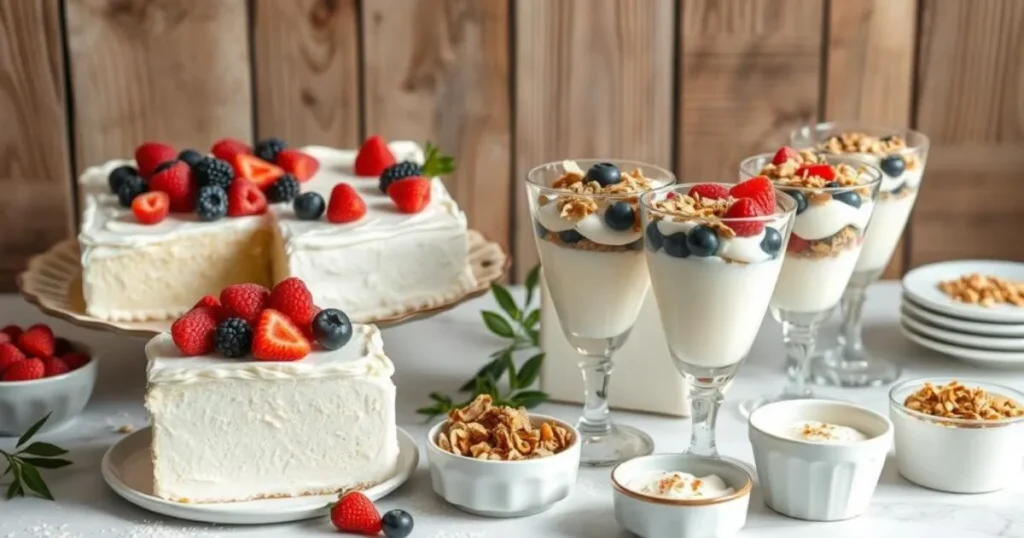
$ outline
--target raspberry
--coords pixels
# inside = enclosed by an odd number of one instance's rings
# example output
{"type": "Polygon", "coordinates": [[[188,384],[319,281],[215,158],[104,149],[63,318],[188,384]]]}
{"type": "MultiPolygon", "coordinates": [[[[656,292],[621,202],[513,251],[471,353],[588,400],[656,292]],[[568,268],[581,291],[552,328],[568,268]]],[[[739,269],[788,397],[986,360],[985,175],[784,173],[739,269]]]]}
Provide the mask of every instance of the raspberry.
{"type": "Polygon", "coordinates": [[[260,188],[251,182],[245,181],[235,181],[230,187],[227,192],[228,200],[228,205],[227,216],[234,217],[263,214],[267,211],[268,203],[266,196],[260,188]]]}
{"type": "Polygon", "coordinates": [[[354,162],[354,173],[358,176],[366,176],[379,177],[385,170],[385,169],[395,163],[395,159],[387,145],[386,141],[380,136],[372,136],[364,142],[359,151],[354,162]]]}
{"type": "Polygon", "coordinates": [[[771,180],[764,176],[758,176],[742,182],[731,187],[729,194],[735,198],[748,198],[753,201],[761,216],[765,216],[774,214],[776,205],[774,186],[771,180]]]}
{"type": "Polygon", "coordinates": [[[195,208],[196,186],[193,181],[191,169],[185,162],[178,162],[172,166],[154,175],[149,182],[149,191],[160,191],[166,193],[169,198],[171,212],[182,213],[192,212],[195,208]]]}
{"type": "Polygon", "coordinates": [[[799,153],[795,150],[787,146],[782,146],[775,154],[772,160],[772,164],[779,165],[783,164],[789,160],[799,158],[799,153]]]}
{"type": "Polygon", "coordinates": [[[708,183],[704,184],[699,184],[694,186],[689,190],[688,195],[692,197],[697,196],[706,199],[727,199],[729,196],[729,192],[727,188],[722,185],[713,183],[708,183]]]}
{"type": "Polygon", "coordinates": [[[55,339],[55,345],[54,356],[60,356],[69,353],[73,352],[73,347],[70,341],[64,338],[59,337],[55,339]]]}
{"type": "Polygon", "coordinates": [[[339,183],[332,190],[327,210],[327,221],[334,223],[347,223],[354,222],[362,218],[366,213],[366,206],[365,202],[359,195],[352,186],[346,183],[339,183]]]}
{"type": "Polygon", "coordinates": [[[173,341],[184,356],[195,356],[211,353],[214,348],[214,337],[217,323],[215,313],[212,309],[205,307],[198,307],[185,314],[173,323],[171,327],[171,333],[173,341]]]}
{"type": "Polygon", "coordinates": [[[72,370],[64,361],[59,358],[53,357],[47,357],[42,360],[44,367],[44,377],[53,377],[67,373],[72,370]]]}
{"type": "Polygon", "coordinates": [[[29,358],[11,365],[4,371],[3,376],[0,380],[5,382],[28,381],[44,378],[46,372],[44,364],[42,360],[37,358],[29,358]]]}
{"type": "Polygon", "coordinates": [[[39,357],[48,357],[53,355],[55,348],[55,339],[51,328],[44,324],[38,324],[30,327],[17,338],[17,346],[25,353],[30,356],[39,357]]]}
{"type": "Polygon", "coordinates": [[[72,352],[70,353],[60,355],[59,358],[67,365],[70,370],[75,370],[83,366],[89,362],[90,358],[87,354],[83,353],[72,352]]]}
{"type": "Polygon", "coordinates": [[[238,284],[225,287],[220,294],[220,302],[227,316],[238,317],[252,324],[257,320],[260,314],[265,308],[271,292],[265,287],[255,284],[238,284]]]}
{"type": "Polygon", "coordinates": [[[9,367],[15,363],[26,359],[25,354],[14,345],[10,343],[2,343],[0,346],[0,375],[9,367]]]}
{"type": "Polygon", "coordinates": [[[431,180],[424,177],[412,177],[394,183],[389,186],[387,194],[397,206],[399,211],[403,213],[417,213],[421,211],[429,204],[431,197],[431,180]]]}
{"type": "Polygon", "coordinates": [[[7,334],[12,342],[16,341],[23,331],[19,326],[15,325],[8,325],[0,329],[0,332],[7,334]]]}
{"type": "Polygon", "coordinates": [[[166,144],[151,142],[146,142],[137,147],[135,151],[135,157],[137,164],[139,175],[147,179],[151,177],[159,165],[167,161],[176,159],[177,155],[177,151],[172,147],[166,144]]]}
{"type": "Polygon", "coordinates": [[[760,233],[764,227],[764,223],[759,221],[731,221],[728,219],[740,219],[763,216],[762,215],[755,201],[751,198],[740,198],[730,206],[723,217],[725,224],[734,230],[738,236],[744,237],[749,236],[754,236],[760,233]]]}
{"type": "Polygon", "coordinates": [[[287,316],[297,325],[303,328],[309,326],[316,314],[316,310],[311,293],[303,281],[295,276],[284,280],[275,285],[271,293],[267,306],[277,310],[287,316]]]}

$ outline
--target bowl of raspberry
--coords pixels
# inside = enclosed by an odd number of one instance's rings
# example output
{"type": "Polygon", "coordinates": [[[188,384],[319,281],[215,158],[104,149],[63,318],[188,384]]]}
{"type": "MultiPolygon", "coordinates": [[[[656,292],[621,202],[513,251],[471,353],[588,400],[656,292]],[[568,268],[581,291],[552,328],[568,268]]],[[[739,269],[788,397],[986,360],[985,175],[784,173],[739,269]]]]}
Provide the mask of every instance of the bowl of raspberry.
{"type": "Polygon", "coordinates": [[[97,361],[87,346],[56,337],[50,327],[43,323],[26,327],[8,325],[0,329],[0,437],[20,435],[46,414],[51,414],[42,431],[53,430],[65,425],[81,412],[91,397],[97,376],[97,361]]]}

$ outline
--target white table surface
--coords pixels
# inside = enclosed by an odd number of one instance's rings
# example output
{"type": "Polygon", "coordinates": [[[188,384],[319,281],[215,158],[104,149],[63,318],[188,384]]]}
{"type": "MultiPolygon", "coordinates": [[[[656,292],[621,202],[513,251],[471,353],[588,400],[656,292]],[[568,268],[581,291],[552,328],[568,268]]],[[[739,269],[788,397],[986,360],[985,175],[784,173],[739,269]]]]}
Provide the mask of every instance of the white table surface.
{"type": "MultiPolygon", "coordinates": [[[[138,427],[147,425],[142,402],[144,379],[143,341],[79,328],[46,317],[16,296],[0,296],[0,324],[49,322],[59,335],[89,341],[103,358],[98,389],[84,414],[67,427],[42,437],[68,448],[75,465],[56,471],[43,471],[57,502],[26,498],[0,502],[0,538],[128,538],[221,537],[233,536],[282,538],[337,535],[327,518],[291,524],[255,527],[210,526],[161,517],[131,505],[109,490],[100,476],[99,463],[106,449],[120,437],[116,428],[128,424],[138,427]]],[[[549,511],[525,519],[495,520],[465,514],[447,505],[433,494],[422,448],[426,426],[413,410],[426,402],[429,391],[452,392],[480,366],[501,343],[483,330],[478,311],[493,304],[489,297],[472,301],[446,314],[383,332],[387,351],[397,366],[398,422],[421,443],[421,462],[409,482],[378,504],[381,511],[403,507],[415,517],[414,537],[435,538],[550,537],[626,537],[614,521],[607,470],[583,469],[573,495],[549,511]]],[[[740,536],[753,538],[888,537],[1024,537],[1024,485],[984,496],[944,494],[916,487],[899,476],[889,458],[869,512],[856,520],[834,523],[810,523],[786,518],[767,509],[755,488],[747,524],[740,536]]],[[[980,370],[915,346],[903,338],[897,328],[899,292],[897,283],[883,283],[870,289],[865,335],[868,346],[898,360],[904,367],[904,378],[945,375],[1003,382],[1024,390],[1024,372],[980,370]]],[[[737,401],[782,386],[782,353],[778,324],[767,320],[749,358],[731,389],[719,422],[719,446],[722,453],[753,462],[745,425],[736,408],[737,401]]],[[[618,411],[616,420],[645,429],[655,439],[658,452],[682,451],[688,438],[689,420],[618,411]]],[[[820,393],[849,400],[886,412],[887,389],[824,389],[820,393]]],[[[578,417],[574,406],[550,404],[538,410],[570,421],[578,417]]],[[[10,449],[14,439],[0,439],[0,448],[10,449]]]]}

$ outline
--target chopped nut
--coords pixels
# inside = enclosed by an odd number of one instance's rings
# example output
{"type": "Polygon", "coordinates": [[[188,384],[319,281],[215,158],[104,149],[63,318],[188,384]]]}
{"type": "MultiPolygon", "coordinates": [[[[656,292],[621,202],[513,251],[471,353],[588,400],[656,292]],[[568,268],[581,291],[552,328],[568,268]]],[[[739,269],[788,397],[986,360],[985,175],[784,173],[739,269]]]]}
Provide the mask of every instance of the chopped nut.
{"type": "Polygon", "coordinates": [[[938,284],[939,289],[954,301],[988,307],[998,304],[1006,304],[1024,308],[1024,282],[1016,282],[989,275],[982,275],[974,273],[961,276],[956,279],[943,281],[938,284]]]}
{"type": "Polygon", "coordinates": [[[918,390],[905,399],[904,405],[909,409],[937,417],[973,420],[996,420],[1024,416],[1024,408],[1017,402],[1008,398],[988,393],[980,387],[969,388],[954,380],[946,385],[937,387],[930,383],[926,383],[918,390]]]}
{"type": "Polygon", "coordinates": [[[515,409],[503,406],[493,406],[489,395],[480,395],[464,408],[452,410],[449,414],[446,426],[438,435],[435,442],[440,449],[455,454],[484,460],[507,461],[545,457],[561,452],[573,443],[573,437],[570,431],[554,423],[543,422],[538,429],[534,428],[524,408],[515,409]]]}

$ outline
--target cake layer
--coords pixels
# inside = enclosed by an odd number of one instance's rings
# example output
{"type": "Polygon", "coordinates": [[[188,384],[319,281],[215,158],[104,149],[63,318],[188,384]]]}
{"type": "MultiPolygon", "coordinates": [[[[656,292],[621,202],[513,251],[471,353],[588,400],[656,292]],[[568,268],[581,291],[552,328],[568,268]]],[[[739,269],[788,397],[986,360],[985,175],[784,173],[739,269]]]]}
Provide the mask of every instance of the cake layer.
{"type": "Polygon", "coordinates": [[[148,386],[146,400],[153,428],[154,490],[158,497],[179,502],[208,503],[335,493],[341,489],[373,485],[391,477],[397,465],[398,453],[395,407],[394,364],[384,355],[380,334],[373,325],[355,325],[352,340],[338,351],[315,351],[303,360],[292,362],[264,362],[214,357],[182,357],[168,334],[156,336],[146,345],[148,386]]]}

